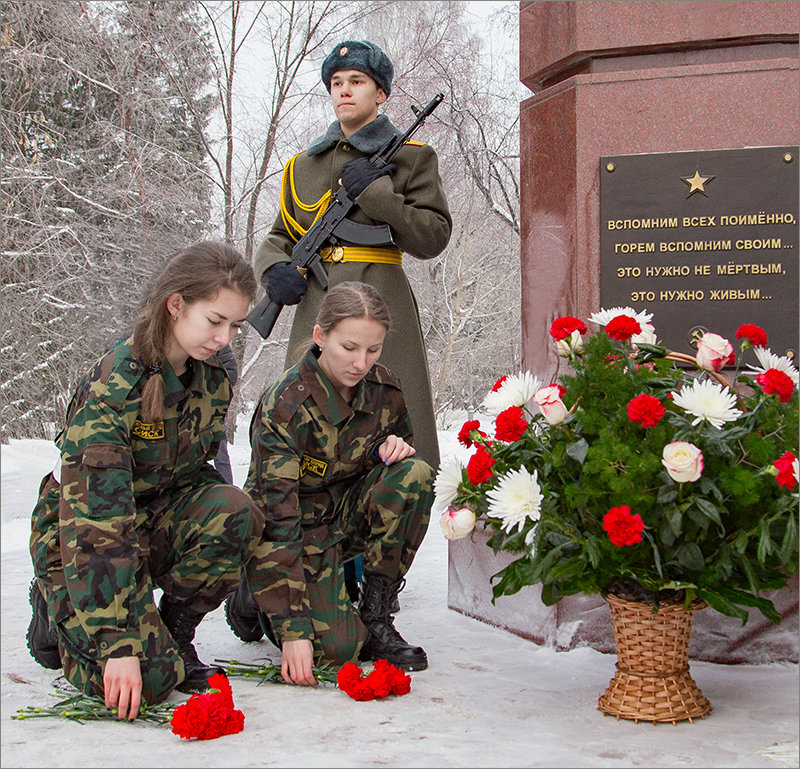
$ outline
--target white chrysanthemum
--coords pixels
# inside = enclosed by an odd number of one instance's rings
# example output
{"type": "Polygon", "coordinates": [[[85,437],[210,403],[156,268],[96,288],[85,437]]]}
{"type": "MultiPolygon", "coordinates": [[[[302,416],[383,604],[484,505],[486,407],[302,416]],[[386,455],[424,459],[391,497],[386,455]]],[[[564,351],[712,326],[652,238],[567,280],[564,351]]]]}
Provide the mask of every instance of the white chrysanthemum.
{"type": "Polygon", "coordinates": [[[541,387],[541,382],[528,371],[515,375],[508,376],[497,391],[490,391],[483,400],[483,407],[491,417],[495,417],[508,408],[514,406],[523,407],[531,400],[533,396],[541,387]]]}
{"type": "Polygon", "coordinates": [[[537,522],[540,516],[542,499],[541,491],[538,481],[538,471],[534,470],[532,476],[524,467],[510,472],[500,478],[497,487],[486,493],[489,501],[488,512],[490,517],[501,519],[503,523],[500,528],[510,533],[516,526],[520,531],[527,518],[537,522]]]}
{"type": "Polygon", "coordinates": [[[450,505],[457,494],[459,484],[462,480],[463,465],[456,457],[450,456],[442,462],[434,481],[434,488],[435,496],[431,511],[432,516],[440,515],[450,505]]]}
{"type": "Polygon", "coordinates": [[[774,355],[769,348],[754,347],[753,350],[762,367],[748,366],[750,369],[761,373],[771,368],[781,371],[791,378],[796,388],[799,383],[799,374],[798,370],[787,357],[774,355]]]}
{"type": "Polygon", "coordinates": [[[704,419],[717,428],[721,428],[724,423],[735,421],[742,413],[739,409],[735,408],[736,398],[732,392],[716,382],[709,380],[694,380],[691,385],[684,386],[679,393],[673,393],[673,399],[674,403],[696,417],[692,424],[696,425],[704,419]]]}
{"type": "Polygon", "coordinates": [[[600,325],[605,326],[613,319],[621,315],[626,315],[635,319],[644,329],[644,324],[648,324],[654,315],[645,310],[638,312],[630,307],[616,307],[606,310],[604,308],[590,316],[589,320],[600,325]]]}

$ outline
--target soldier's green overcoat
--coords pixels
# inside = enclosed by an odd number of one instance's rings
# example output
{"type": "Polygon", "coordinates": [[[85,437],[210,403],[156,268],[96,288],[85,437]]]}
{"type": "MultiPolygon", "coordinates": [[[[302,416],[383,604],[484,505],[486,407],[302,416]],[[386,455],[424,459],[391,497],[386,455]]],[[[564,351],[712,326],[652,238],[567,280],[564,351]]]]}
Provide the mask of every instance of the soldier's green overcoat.
{"type": "Polygon", "coordinates": [[[226,483],[210,464],[225,434],[224,421],[232,393],[224,370],[212,359],[206,362],[190,360],[191,378],[186,387],[166,362],[163,366],[165,393],[163,421],[149,425],[141,420],[141,390],[146,380],[144,367],[131,351],[132,337],[106,353],[81,380],[70,403],[65,427],[56,438],[61,460],[55,472],[44,477],[33,516],[30,549],[36,578],[47,601],[51,624],[57,629],[66,678],[87,692],[102,694],[102,662],[109,657],[139,656],[142,661],[145,699],[152,702],[164,697],[184,676],[177,648],[159,618],[152,594],[154,583],[175,599],[203,612],[214,610],[237,585],[239,569],[250,554],[255,530],[260,530],[260,515],[246,493],[226,483]]]}
{"type": "MultiPolygon", "coordinates": [[[[408,255],[425,260],[439,256],[450,239],[452,221],[438,169],[438,158],[432,147],[412,141],[400,149],[392,161],[398,166],[394,174],[377,179],[358,196],[356,207],[348,218],[363,224],[389,224],[396,247],[408,255]]],[[[401,265],[355,262],[325,263],[331,286],[343,281],[362,281],[378,289],[389,309],[393,325],[385,339],[380,361],[400,379],[412,421],[418,455],[435,468],[439,463],[439,452],[426,353],[416,300],[401,265]]],[[[337,121],[333,123],[325,134],[314,141],[305,153],[296,156],[293,167],[294,193],[303,204],[315,204],[328,192],[338,191],[342,167],[348,160],[373,154],[391,137],[400,133],[383,114],[345,140],[337,121]]],[[[315,318],[324,293],[315,280],[309,276],[309,289],[295,310],[286,360],[286,368],[297,362],[302,350],[310,340],[315,318]]],[[[287,261],[298,235],[288,230],[279,212],[271,230],[257,251],[255,265],[257,276],[278,261],[287,261]]],[[[283,203],[289,215],[307,231],[317,213],[297,205],[288,179],[282,192],[283,203]]]]}
{"type": "Polygon", "coordinates": [[[286,640],[312,639],[319,660],[339,664],[354,659],[367,634],[347,595],[341,564],[346,560],[363,554],[365,571],[398,579],[407,573],[427,528],[432,500],[433,468],[414,456],[384,467],[375,451],[391,433],[412,441],[407,409],[397,380],[387,368],[377,363],[357,386],[350,404],[345,401],[318,366],[319,347],[313,346],[299,364],[290,369],[264,393],[251,422],[251,462],[245,488],[266,516],[263,536],[247,566],[247,582],[279,645],[286,640]]]}

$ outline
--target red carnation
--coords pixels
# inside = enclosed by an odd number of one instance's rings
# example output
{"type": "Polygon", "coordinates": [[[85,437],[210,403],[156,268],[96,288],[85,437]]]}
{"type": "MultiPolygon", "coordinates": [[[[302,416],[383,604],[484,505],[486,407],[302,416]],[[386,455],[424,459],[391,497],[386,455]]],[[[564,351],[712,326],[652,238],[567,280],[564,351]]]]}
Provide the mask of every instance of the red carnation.
{"type": "Polygon", "coordinates": [[[780,402],[788,402],[791,398],[794,388],[794,382],[786,373],[778,369],[772,368],[756,375],[756,382],[761,385],[765,394],[777,394],[780,402]]]}
{"type": "Polygon", "coordinates": [[[467,448],[471,447],[478,435],[485,438],[487,434],[479,430],[480,423],[479,420],[470,420],[465,422],[458,434],[458,441],[467,448]],[[477,432],[477,435],[472,434],[477,432]]]}
{"type": "Polygon", "coordinates": [[[750,342],[754,347],[766,347],[768,343],[768,339],[765,331],[760,327],[754,324],[748,323],[740,326],[734,335],[738,339],[744,338],[750,342]]]}
{"type": "Polygon", "coordinates": [[[776,480],[779,485],[791,490],[793,489],[797,482],[794,465],[798,458],[792,452],[786,451],[780,458],[773,463],[778,472],[776,480]]]}
{"type": "Polygon", "coordinates": [[[337,674],[337,682],[339,689],[355,700],[362,701],[367,701],[392,695],[400,695],[407,694],[411,687],[411,678],[401,670],[384,659],[380,659],[374,662],[373,670],[365,677],[363,671],[353,663],[346,663],[337,674]]]}
{"type": "Polygon", "coordinates": [[[632,336],[641,332],[641,325],[636,319],[626,315],[619,315],[607,323],[605,327],[605,331],[610,338],[622,341],[627,341],[632,336]]]}
{"type": "Polygon", "coordinates": [[[641,543],[644,524],[639,514],[631,515],[629,506],[624,505],[617,507],[612,507],[603,518],[603,528],[607,533],[612,544],[619,547],[641,543]]]}
{"type": "Polygon", "coordinates": [[[467,472],[470,483],[476,486],[492,477],[493,473],[491,468],[495,464],[495,460],[491,455],[485,446],[479,446],[468,462],[467,467],[467,472]]]}
{"type": "Polygon", "coordinates": [[[647,394],[641,394],[632,399],[627,406],[627,411],[630,422],[639,423],[646,428],[655,426],[665,414],[665,408],[657,398],[647,394]]]}
{"type": "Polygon", "coordinates": [[[513,442],[520,439],[528,426],[528,422],[524,417],[524,413],[521,407],[516,406],[512,406],[500,413],[496,419],[496,431],[495,436],[497,440],[508,442],[513,442]]]}
{"type": "Polygon", "coordinates": [[[495,382],[491,389],[492,392],[496,392],[500,389],[507,378],[507,376],[503,375],[495,382]]]}
{"type": "Polygon", "coordinates": [[[552,324],[550,328],[550,334],[556,341],[560,341],[570,336],[576,330],[582,334],[586,334],[588,329],[585,323],[581,320],[577,318],[569,316],[565,316],[556,319],[552,324]]]}
{"type": "Polygon", "coordinates": [[[182,738],[204,740],[217,738],[227,734],[233,734],[242,731],[244,726],[244,713],[234,709],[231,687],[227,677],[221,674],[216,674],[209,679],[210,692],[199,694],[193,694],[188,701],[175,708],[171,720],[171,731],[182,738]]]}

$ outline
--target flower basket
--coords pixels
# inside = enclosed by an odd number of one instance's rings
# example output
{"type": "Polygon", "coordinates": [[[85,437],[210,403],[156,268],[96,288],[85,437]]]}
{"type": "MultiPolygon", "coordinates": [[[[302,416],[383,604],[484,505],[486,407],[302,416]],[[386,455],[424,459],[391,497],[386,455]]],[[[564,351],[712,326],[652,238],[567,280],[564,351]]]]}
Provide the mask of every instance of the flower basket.
{"type": "Polygon", "coordinates": [[[687,610],[682,603],[662,603],[656,611],[648,604],[626,600],[610,594],[606,598],[610,607],[618,657],[615,674],[598,703],[598,709],[605,714],[637,721],[670,722],[703,717],[711,711],[712,707],[689,673],[688,654],[694,613],[706,607],[705,602],[695,599],[687,610]]]}
{"type": "Polygon", "coordinates": [[[747,322],[738,328],[739,357],[730,341],[711,331],[702,335],[692,356],[660,346],[650,312],[616,307],[594,313],[588,320],[604,329],[589,335],[586,323],[572,316],[555,319],[550,330],[558,352],[571,366],[556,382],[545,386],[529,372],[500,377],[482,402],[491,425],[470,418],[460,430],[458,440],[473,451],[465,466],[457,459],[442,463],[434,483],[436,495],[432,510],[448,540],[469,536],[479,519],[493,532],[486,545],[515,557],[491,578],[493,600],[541,583],[541,600],[547,607],[577,593],[606,595],[615,615],[618,597],[644,601],[636,621],[624,614],[617,629],[619,672],[601,701],[601,711],[636,720],[672,721],[704,715],[711,708],[688,674],[688,646],[692,614],[702,605],[746,623],[753,607],[777,625],[782,619],[767,593],[785,586],[798,568],[798,369],[790,358],[770,352],[765,330],[747,322]],[[657,596],[658,603],[620,592],[620,584],[657,596]],[[681,616],[682,629],[649,627],[681,616]],[[644,651],[643,642],[657,639],[655,650],[644,651]],[[743,355],[749,351],[758,365],[744,364],[743,355]]]}

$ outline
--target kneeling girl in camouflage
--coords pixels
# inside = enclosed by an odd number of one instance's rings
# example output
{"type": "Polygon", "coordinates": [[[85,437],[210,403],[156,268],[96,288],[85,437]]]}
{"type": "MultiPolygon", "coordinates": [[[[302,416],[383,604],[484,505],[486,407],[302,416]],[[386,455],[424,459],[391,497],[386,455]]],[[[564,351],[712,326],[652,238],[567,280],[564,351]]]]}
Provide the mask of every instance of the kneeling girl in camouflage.
{"type": "Polygon", "coordinates": [[[103,355],[81,380],[69,405],[65,427],[55,439],[61,455],[57,468],[43,479],[32,520],[31,551],[35,575],[30,594],[33,613],[27,641],[33,656],[47,668],[63,668],[65,677],[83,692],[103,697],[107,706],[118,708],[120,718],[135,718],[142,700],[152,704],[164,700],[175,687],[184,692],[200,691],[219,668],[203,665],[193,646],[195,630],[205,614],[218,607],[238,583],[240,571],[260,531],[260,515],[246,492],[226,483],[211,463],[224,436],[224,424],[232,389],[214,354],[236,335],[257,289],[252,269],[237,250],[222,243],[201,242],[174,256],[157,275],[145,298],[132,336],[103,355]],[[154,586],[164,591],[158,607],[154,604],[154,586]]]}
{"type": "Polygon", "coordinates": [[[358,282],[344,282],[330,288],[320,306],[313,332],[313,344],[299,363],[284,373],[263,395],[251,422],[251,462],[245,487],[265,515],[263,536],[246,568],[246,580],[226,603],[226,614],[234,632],[246,641],[262,637],[262,628],[282,650],[282,675],[289,683],[314,684],[312,664],[384,659],[407,670],[421,670],[428,666],[424,649],[409,645],[394,627],[391,609],[428,527],[434,470],[414,454],[409,416],[397,378],[377,362],[389,323],[387,307],[374,287],[358,282]],[[358,608],[349,600],[341,563],[362,554],[364,559],[364,582],[358,608]]]}

